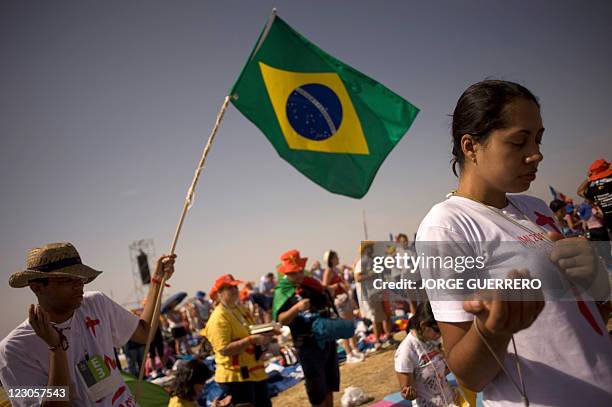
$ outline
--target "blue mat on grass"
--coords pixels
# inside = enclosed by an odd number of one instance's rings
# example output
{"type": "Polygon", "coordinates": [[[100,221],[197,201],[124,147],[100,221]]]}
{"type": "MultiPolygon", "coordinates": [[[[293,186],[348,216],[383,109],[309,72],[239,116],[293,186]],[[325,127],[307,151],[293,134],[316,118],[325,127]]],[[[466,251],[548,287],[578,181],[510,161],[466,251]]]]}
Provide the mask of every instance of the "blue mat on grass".
{"type": "MultiPolygon", "coordinates": [[[[296,364],[296,365],[285,367],[282,372],[272,372],[269,374],[268,385],[268,391],[271,397],[273,397],[286,390],[294,386],[304,379],[301,378],[293,377],[293,374],[301,370],[301,364],[296,364]]],[[[200,396],[197,401],[200,406],[210,406],[215,399],[224,396],[222,389],[213,379],[212,381],[207,382],[200,396]]]]}

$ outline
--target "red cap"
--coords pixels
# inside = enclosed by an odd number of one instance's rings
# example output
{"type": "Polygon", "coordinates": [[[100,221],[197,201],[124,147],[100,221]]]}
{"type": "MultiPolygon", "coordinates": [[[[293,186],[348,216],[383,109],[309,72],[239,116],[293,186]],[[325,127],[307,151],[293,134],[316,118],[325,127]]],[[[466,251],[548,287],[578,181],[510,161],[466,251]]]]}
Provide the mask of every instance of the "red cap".
{"type": "Polygon", "coordinates": [[[248,286],[246,286],[240,291],[239,296],[240,301],[244,303],[245,302],[249,299],[250,294],[250,290],[248,286]]]}
{"type": "Polygon", "coordinates": [[[300,257],[300,252],[294,249],[286,252],[281,256],[281,263],[277,269],[280,273],[285,274],[295,272],[303,271],[307,262],[307,258],[300,257]]]}
{"type": "Polygon", "coordinates": [[[226,286],[237,286],[243,282],[238,280],[235,280],[232,274],[228,274],[220,276],[216,279],[214,284],[212,288],[209,292],[209,296],[214,300],[216,300],[217,292],[222,288],[226,286]]]}
{"type": "Polygon", "coordinates": [[[610,167],[610,163],[603,159],[598,159],[593,162],[590,166],[589,171],[589,181],[593,181],[608,177],[612,175],[612,170],[610,167]]]}

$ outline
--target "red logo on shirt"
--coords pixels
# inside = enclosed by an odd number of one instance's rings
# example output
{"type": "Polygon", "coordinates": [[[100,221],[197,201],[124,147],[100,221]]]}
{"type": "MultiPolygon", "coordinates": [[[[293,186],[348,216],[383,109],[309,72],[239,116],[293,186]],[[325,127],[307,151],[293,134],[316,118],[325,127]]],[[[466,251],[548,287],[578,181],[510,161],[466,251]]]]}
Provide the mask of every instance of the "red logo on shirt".
{"type": "Polygon", "coordinates": [[[116,360],[106,355],[104,355],[104,361],[109,370],[113,370],[117,368],[116,360]]]}
{"type": "Polygon", "coordinates": [[[100,324],[100,323],[99,319],[92,320],[90,317],[86,317],[85,323],[88,330],[90,328],[94,336],[96,336],[95,326],[100,324]]]}
{"type": "Polygon", "coordinates": [[[527,235],[519,236],[517,239],[522,242],[528,244],[533,244],[539,241],[544,241],[545,239],[544,235],[545,234],[537,232],[539,233],[532,233],[527,235]]]}
{"type": "Polygon", "coordinates": [[[111,404],[114,404],[117,399],[125,392],[126,388],[125,386],[121,386],[116,392],[112,398],[111,404]]]}
{"type": "Polygon", "coordinates": [[[562,234],[561,232],[556,225],[556,224],[553,218],[542,214],[534,210],[534,214],[537,216],[536,220],[536,224],[540,226],[544,226],[547,225],[554,229],[554,230],[560,234],[562,234]]]}

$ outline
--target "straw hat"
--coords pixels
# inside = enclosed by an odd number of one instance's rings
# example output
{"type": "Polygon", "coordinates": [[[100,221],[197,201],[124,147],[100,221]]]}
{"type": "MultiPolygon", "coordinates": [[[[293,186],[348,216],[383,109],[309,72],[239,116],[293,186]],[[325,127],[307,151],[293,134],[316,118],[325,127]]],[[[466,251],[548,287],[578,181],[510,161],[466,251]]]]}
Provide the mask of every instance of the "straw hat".
{"type": "Polygon", "coordinates": [[[52,243],[36,248],[29,250],[26,259],[26,270],[13,273],[9,278],[9,285],[14,288],[19,288],[28,286],[30,280],[44,278],[61,277],[82,278],[86,284],[94,280],[101,272],[82,264],[79,254],[74,246],[70,243],[63,242],[61,243],[52,243]]]}

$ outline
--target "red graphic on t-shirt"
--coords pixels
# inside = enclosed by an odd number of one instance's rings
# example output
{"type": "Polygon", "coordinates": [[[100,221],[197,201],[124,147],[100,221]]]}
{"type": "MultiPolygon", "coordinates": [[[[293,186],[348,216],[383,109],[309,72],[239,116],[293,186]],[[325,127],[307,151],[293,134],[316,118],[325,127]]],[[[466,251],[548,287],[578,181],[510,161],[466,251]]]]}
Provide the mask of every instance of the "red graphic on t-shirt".
{"type": "Polygon", "coordinates": [[[92,320],[90,317],[86,317],[86,321],[85,322],[87,329],[91,329],[94,336],[96,336],[95,326],[100,324],[100,323],[99,319],[92,320]]]}
{"type": "Polygon", "coordinates": [[[117,390],[112,398],[111,404],[114,404],[117,399],[126,391],[126,387],[124,385],[117,390]]]}
{"type": "MultiPolygon", "coordinates": [[[[114,394],[111,401],[111,404],[114,404],[121,396],[127,390],[126,386],[121,386],[114,394]]],[[[117,406],[120,407],[132,407],[136,406],[133,399],[131,395],[126,401],[125,399],[125,404],[121,403],[117,406]]],[[[96,402],[96,403],[100,403],[105,399],[103,398],[97,401],[96,402]]]]}
{"type": "Polygon", "coordinates": [[[136,407],[136,405],[133,399],[131,397],[125,401],[125,404],[121,403],[120,403],[118,407],[136,407]]]}
{"type": "Polygon", "coordinates": [[[104,355],[104,361],[109,370],[113,370],[117,368],[117,365],[115,359],[110,357],[106,355],[104,355]]]}
{"type": "Polygon", "coordinates": [[[601,328],[598,324],[590,310],[585,302],[582,298],[576,287],[572,286],[572,290],[576,298],[578,308],[580,312],[594,330],[597,333],[601,336],[603,336],[603,332],[601,328]]]}
{"type": "Polygon", "coordinates": [[[537,242],[546,240],[544,235],[545,234],[537,232],[539,233],[532,233],[525,235],[517,237],[518,240],[523,243],[529,244],[533,244],[537,242]]]}
{"type": "Polygon", "coordinates": [[[556,225],[556,224],[553,218],[542,214],[536,211],[533,213],[537,216],[536,220],[536,224],[540,226],[548,225],[549,226],[553,228],[554,230],[560,234],[562,234],[561,232],[556,225]]]}

